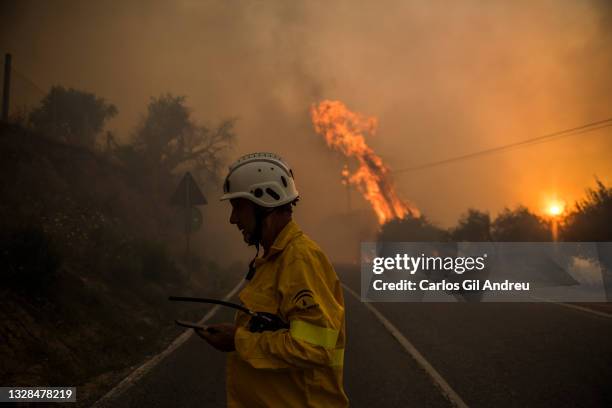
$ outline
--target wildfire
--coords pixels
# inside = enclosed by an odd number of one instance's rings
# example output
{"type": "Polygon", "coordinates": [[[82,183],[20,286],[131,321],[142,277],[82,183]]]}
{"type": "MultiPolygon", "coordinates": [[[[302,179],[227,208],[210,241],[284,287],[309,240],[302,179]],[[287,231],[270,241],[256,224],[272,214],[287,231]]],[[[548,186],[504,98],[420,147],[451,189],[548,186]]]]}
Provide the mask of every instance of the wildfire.
{"type": "Polygon", "coordinates": [[[381,225],[393,219],[402,219],[409,215],[416,217],[420,216],[418,210],[399,198],[396,193],[389,169],[378,155],[367,145],[364,134],[375,135],[378,120],[374,117],[368,117],[350,111],[342,102],[326,100],[311,108],[311,117],[316,132],[324,137],[328,146],[346,156],[357,159],[359,167],[352,175],[346,166],[342,171],[343,179],[356,186],[365,199],[370,203],[381,225]]]}

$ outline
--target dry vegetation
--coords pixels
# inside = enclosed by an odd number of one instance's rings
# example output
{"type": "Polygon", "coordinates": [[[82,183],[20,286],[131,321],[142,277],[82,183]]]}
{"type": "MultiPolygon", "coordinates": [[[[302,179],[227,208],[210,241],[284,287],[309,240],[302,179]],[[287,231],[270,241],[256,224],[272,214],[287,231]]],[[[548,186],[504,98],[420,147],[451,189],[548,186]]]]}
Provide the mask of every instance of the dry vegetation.
{"type": "Polygon", "coordinates": [[[220,295],[240,276],[201,259],[194,259],[198,268],[190,280],[183,264],[179,236],[180,232],[174,209],[151,198],[153,193],[127,173],[124,168],[99,153],[51,140],[16,125],[0,125],[1,172],[0,194],[1,285],[2,300],[0,334],[0,375],[6,385],[59,385],[74,384],[82,387],[80,401],[87,404],[103,390],[95,385],[115,380],[111,373],[120,373],[160,349],[180,332],[172,323],[175,318],[196,318],[202,315],[204,308],[170,304],[166,299],[168,294],[220,295]]]}

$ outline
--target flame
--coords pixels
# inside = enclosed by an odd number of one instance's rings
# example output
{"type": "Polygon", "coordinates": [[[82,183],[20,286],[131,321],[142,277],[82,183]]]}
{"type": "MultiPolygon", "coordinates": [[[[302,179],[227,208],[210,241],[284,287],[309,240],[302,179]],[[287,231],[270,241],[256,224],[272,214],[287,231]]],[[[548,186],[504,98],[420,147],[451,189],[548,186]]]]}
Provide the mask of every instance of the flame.
{"type": "Polygon", "coordinates": [[[388,168],[377,154],[366,143],[364,134],[375,135],[378,120],[374,117],[368,117],[350,111],[342,102],[325,100],[317,106],[313,105],[311,109],[311,117],[316,132],[324,137],[328,146],[346,156],[355,158],[360,166],[352,175],[346,165],[341,172],[343,179],[356,186],[363,196],[370,204],[376,215],[380,225],[394,219],[402,219],[409,215],[416,217],[420,216],[418,210],[399,198],[397,194],[388,168]]]}

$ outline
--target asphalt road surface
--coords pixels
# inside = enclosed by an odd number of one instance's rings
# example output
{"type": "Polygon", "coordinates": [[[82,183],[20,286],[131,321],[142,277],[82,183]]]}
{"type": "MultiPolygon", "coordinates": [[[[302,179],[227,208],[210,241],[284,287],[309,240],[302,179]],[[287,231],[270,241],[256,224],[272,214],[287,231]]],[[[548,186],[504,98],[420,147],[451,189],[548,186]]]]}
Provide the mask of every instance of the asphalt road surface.
{"type": "MultiPolygon", "coordinates": [[[[356,299],[349,291],[345,292],[347,335],[348,339],[345,358],[345,388],[353,407],[444,407],[453,406],[486,407],[521,407],[528,406],[569,407],[612,406],[612,318],[549,303],[373,303],[374,311],[356,299]]],[[[195,334],[123,391],[98,402],[98,407],[225,407],[224,381],[224,355],[215,351],[195,334]]],[[[339,266],[337,270],[342,281],[355,292],[359,292],[359,268],[339,266]]],[[[222,308],[209,322],[231,321],[233,312],[222,308]]]]}

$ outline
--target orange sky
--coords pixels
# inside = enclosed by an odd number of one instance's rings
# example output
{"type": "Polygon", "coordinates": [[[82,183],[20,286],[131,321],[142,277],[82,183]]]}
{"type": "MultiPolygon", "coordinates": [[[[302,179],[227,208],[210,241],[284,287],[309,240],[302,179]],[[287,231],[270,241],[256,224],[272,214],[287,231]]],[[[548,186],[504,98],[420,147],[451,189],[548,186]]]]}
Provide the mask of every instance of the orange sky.
{"type": "MultiPolygon", "coordinates": [[[[108,126],[127,140],[151,96],[167,91],[186,96],[197,120],[211,123],[229,116],[238,117],[238,141],[233,157],[254,150],[276,150],[293,165],[302,197],[297,217],[326,247],[334,244],[328,221],[346,212],[346,192],[339,179],[344,160],[328,149],[312,127],[309,114],[310,105],[324,99],[342,100],[351,110],[378,117],[378,133],[367,141],[393,170],[518,141],[612,116],[612,7],[607,1],[417,1],[347,2],[219,1],[86,2],[21,2],[3,9],[0,33],[0,52],[12,51],[15,67],[44,89],[56,83],[92,91],[116,104],[120,113],[108,126]]],[[[538,211],[553,197],[569,202],[583,196],[584,188],[594,185],[594,175],[612,185],[612,130],[606,129],[497,155],[395,176],[398,192],[439,225],[450,226],[469,206],[489,211],[494,215],[504,207],[523,203],[538,211]]],[[[226,207],[209,199],[211,227],[230,242],[239,237],[224,225],[212,225],[217,214],[225,217],[226,207]]],[[[37,94],[26,84],[20,84],[14,98],[37,94]]],[[[218,186],[204,186],[209,196],[219,195],[218,186]]],[[[367,205],[354,194],[352,208],[367,205]]]]}

